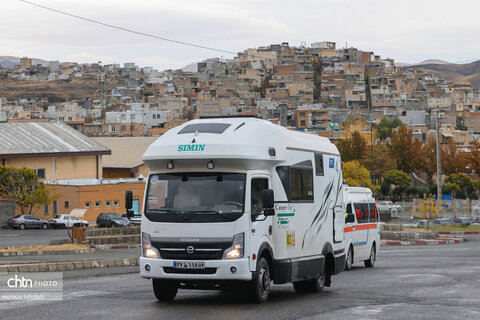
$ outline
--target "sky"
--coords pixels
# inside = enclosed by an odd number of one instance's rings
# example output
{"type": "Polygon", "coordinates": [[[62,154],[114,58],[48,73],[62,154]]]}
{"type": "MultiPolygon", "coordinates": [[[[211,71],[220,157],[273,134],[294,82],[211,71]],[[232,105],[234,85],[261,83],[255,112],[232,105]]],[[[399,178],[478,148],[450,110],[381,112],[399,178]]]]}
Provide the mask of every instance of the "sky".
{"type": "MultiPolygon", "coordinates": [[[[238,53],[244,49],[285,42],[295,46],[321,41],[332,41],[337,43],[337,48],[346,46],[374,52],[384,58],[393,58],[398,62],[414,63],[433,58],[453,62],[480,61],[480,20],[478,16],[480,1],[474,0],[362,0],[254,0],[167,0],[28,0],[38,4],[109,24],[157,36],[238,53]]],[[[45,10],[17,0],[1,0],[0,9],[0,55],[25,56],[47,60],[73,61],[81,63],[101,62],[105,64],[133,62],[140,66],[152,66],[160,70],[181,68],[193,62],[213,57],[233,58],[232,54],[223,53],[185,46],[109,28],[45,10]]]]}

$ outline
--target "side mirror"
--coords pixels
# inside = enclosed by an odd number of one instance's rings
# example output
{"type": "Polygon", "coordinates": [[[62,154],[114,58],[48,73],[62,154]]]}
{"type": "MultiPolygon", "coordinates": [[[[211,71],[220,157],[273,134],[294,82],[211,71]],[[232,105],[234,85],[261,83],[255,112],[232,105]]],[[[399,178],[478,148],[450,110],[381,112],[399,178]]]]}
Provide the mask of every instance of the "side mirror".
{"type": "Polygon", "coordinates": [[[263,192],[263,208],[266,209],[273,209],[274,207],[274,194],[272,189],[265,189],[263,192]]]}
{"type": "Polygon", "coordinates": [[[127,210],[127,211],[131,209],[133,205],[133,194],[131,190],[126,190],[125,195],[125,207],[127,210]]]}
{"type": "Polygon", "coordinates": [[[355,215],[352,213],[348,213],[345,219],[345,223],[351,223],[355,222],[355,215]]]}

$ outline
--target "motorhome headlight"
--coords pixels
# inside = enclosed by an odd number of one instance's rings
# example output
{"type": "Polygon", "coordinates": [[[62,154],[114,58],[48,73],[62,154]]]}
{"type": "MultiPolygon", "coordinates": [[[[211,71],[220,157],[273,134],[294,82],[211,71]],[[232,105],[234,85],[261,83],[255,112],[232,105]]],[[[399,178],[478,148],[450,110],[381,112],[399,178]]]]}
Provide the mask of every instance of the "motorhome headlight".
{"type": "Polygon", "coordinates": [[[142,248],[143,256],[149,258],[157,259],[159,256],[159,251],[151,245],[150,235],[146,233],[142,232],[142,248]]]}
{"type": "Polygon", "coordinates": [[[244,253],[244,233],[240,233],[240,234],[235,235],[233,239],[233,243],[231,247],[225,250],[224,258],[227,259],[234,259],[243,257],[244,253]]]}

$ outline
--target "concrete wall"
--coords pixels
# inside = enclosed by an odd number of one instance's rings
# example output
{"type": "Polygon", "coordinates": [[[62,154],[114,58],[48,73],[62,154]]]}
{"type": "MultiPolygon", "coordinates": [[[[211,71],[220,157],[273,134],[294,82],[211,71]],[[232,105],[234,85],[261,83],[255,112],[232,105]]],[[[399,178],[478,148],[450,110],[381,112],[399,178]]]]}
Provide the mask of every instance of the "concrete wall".
{"type": "Polygon", "coordinates": [[[0,225],[5,225],[9,219],[13,218],[15,215],[15,201],[11,200],[0,200],[0,225]]]}

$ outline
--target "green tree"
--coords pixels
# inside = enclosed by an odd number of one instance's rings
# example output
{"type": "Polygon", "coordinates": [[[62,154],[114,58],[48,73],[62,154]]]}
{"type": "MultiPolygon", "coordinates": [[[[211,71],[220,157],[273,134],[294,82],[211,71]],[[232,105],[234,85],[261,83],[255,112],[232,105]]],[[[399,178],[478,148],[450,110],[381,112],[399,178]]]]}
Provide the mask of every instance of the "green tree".
{"type": "Polygon", "coordinates": [[[14,199],[21,210],[22,214],[31,214],[33,209],[36,205],[49,204],[53,198],[50,194],[50,192],[45,186],[43,182],[39,181],[37,174],[33,170],[26,168],[19,169],[5,166],[0,166],[0,196],[5,198],[14,199]]]}
{"type": "Polygon", "coordinates": [[[384,140],[391,137],[393,129],[397,128],[403,124],[398,118],[396,118],[391,121],[386,118],[383,118],[379,123],[377,126],[377,130],[379,139],[384,140]]]}
{"type": "Polygon", "coordinates": [[[404,172],[396,169],[388,171],[384,174],[384,180],[382,184],[382,190],[390,192],[392,184],[394,186],[393,193],[395,195],[401,197],[405,192],[410,185],[411,181],[411,177],[404,172]]]}
{"type": "Polygon", "coordinates": [[[364,167],[357,161],[353,160],[354,161],[344,162],[342,170],[343,174],[343,177],[347,185],[359,187],[363,185],[363,186],[371,189],[374,194],[378,193],[379,187],[374,185],[370,179],[370,174],[368,170],[364,167]]]}
{"type": "Polygon", "coordinates": [[[452,198],[458,198],[465,199],[469,193],[474,190],[474,185],[471,179],[464,174],[460,173],[458,174],[451,174],[445,178],[445,186],[446,190],[452,194],[452,198]]]}
{"type": "Polygon", "coordinates": [[[466,131],[469,129],[465,126],[464,122],[463,117],[459,116],[456,119],[456,128],[454,129],[462,131],[466,131]]]}
{"type": "Polygon", "coordinates": [[[355,160],[360,160],[366,155],[367,151],[367,142],[358,131],[353,131],[351,134],[343,138],[337,143],[337,147],[341,155],[343,161],[348,162],[355,160]]]}

